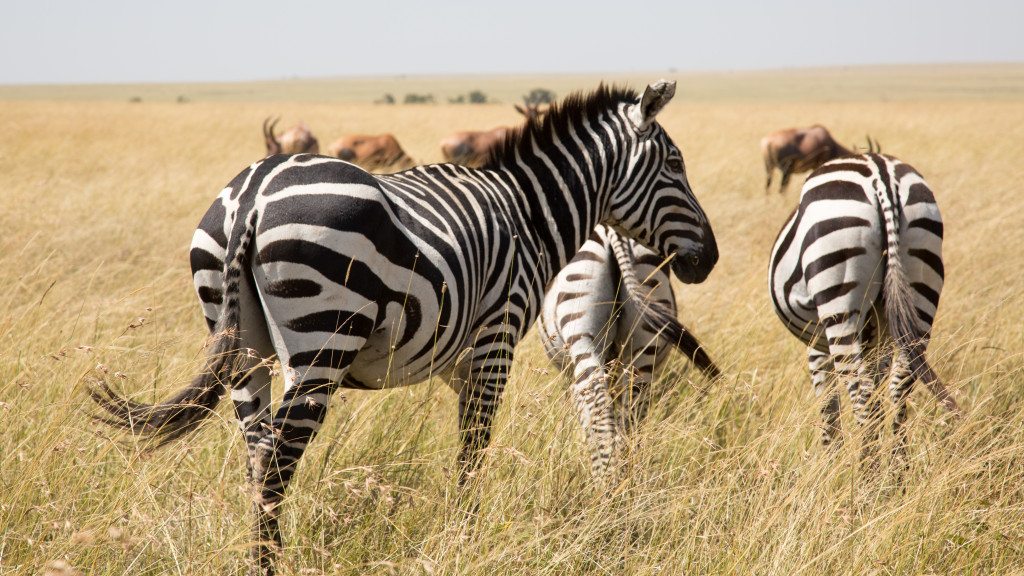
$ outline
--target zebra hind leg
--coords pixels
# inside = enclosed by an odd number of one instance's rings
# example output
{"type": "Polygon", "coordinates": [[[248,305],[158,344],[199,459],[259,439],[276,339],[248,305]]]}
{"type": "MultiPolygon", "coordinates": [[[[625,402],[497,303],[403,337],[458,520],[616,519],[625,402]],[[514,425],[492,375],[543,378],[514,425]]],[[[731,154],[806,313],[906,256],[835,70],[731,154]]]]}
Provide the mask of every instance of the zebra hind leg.
{"type": "MultiPolygon", "coordinates": [[[[262,511],[257,499],[258,489],[261,479],[257,474],[260,467],[259,445],[271,428],[271,380],[268,368],[260,368],[253,371],[243,384],[232,389],[231,397],[247,450],[247,482],[253,492],[253,512],[259,519],[262,511]]],[[[261,565],[264,558],[270,559],[271,553],[268,544],[274,538],[266,539],[258,526],[255,532],[256,544],[252,550],[250,574],[264,574],[268,573],[261,565]]]]}
{"type": "Polygon", "coordinates": [[[811,379],[815,395],[821,404],[822,427],[821,432],[821,442],[824,447],[831,447],[835,448],[841,445],[840,398],[833,372],[834,368],[829,354],[821,352],[812,347],[808,351],[808,362],[811,379]]]}
{"type": "MultiPolygon", "coordinates": [[[[315,436],[325,419],[332,394],[344,377],[352,361],[363,345],[372,327],[358,326],[364,322],[355,321],[355,327],[348,321],[336,333],[345,337],[319,344],[319,349],[280,354],[289,360],[282,363],[286,377],[284,398],[275,412],[271,425],[257,443],[253,463],[256,545],[253,552],[257,560],[253,573],[265,576],[274,575],[274,564],[282,543],[279,525],[280,505],[305,449],[315,436]]],[[[358,318],[359,314],[339,313],[338,317],[358,318]]]]}
{"type": "MultiPolygon", "coordinates": [[[[254,352],[248,354],[241,369],[245,376],[231,388],[230,395],[247,450],[247,481],[250,487],[255,487],[260,479],[256,476],[259,465],[258,447],[271,428],[271,375],[269,363],[275,352],[260,305],[257,301],[250,282],[246,282],[239,294],[241,307],[240,328],[243,344],[254,352]]],[[[250,572],[257,574],[268,573],[260,566],[262,558],[269,558],[269,550],[257,529],[256,537],[259,544],[253,548],[250,572]]],[[[256,516],[260,516],[261,510],[254,498],[253,510],[256,516]]]]}
{"type": "Polygon", "coordinates": [[[857,419],[863,427],[863,443],[861,457],[862,464],[869,470],[877,469],[880,464],[879,454],[882,443],[882,433],[884,420],[883,397],[884,391],[883,386],[891,365],[891,357],[884,348],[872,346],[866,348],[860,370],[859,402],[856,408],[861,416],[857,419]]]}
{"type": "Polygon", "coordinates": [[[907,468],[906,447],[907,442],[906,423],[908,416],[907,400],[914,381],[909,360],[904,351],[896,351],[893,358],[892,369],[889,380],[889,392],[894,411],[892,423],[892,430],[894,437],[894,444],[892,452],[893,467],[901,473],[907,468]]]}
{"type": "Polygon", "coordinates": [[[622,397],[616,419],[620,436],[627,437],[645,420],[652,401],[652,386],[654,366],[657,360],[657,345],[653,344],[631,353],[618,376],[618,389],[622,397]]]}
{"type": "Polygon", "coordinates": [[[877,446],[882,414],[880,402],[875,393],[877,377],[877,371],[871,371],[870,363],[865,360],[865,354],[872,352],[863,341],[859,319],[859,312],[832,316],[825,332],[837,379],[844,383],[853,405],[854,416],[862,431],[863,441],[861,456],[862,463],[869,467],[875,467],[877,463],[877,446]]]}
{"type": "Polygon", "coordinates": [[[591,454],[591,468],[593,476],[602,481],[607,481],[611,472],[617,468],[619,448],[612,400],[609,390],[609,376],[607,368],[597,354],[589,354],[574,358],[574,381],[570,389],[579,421],[584,431],[591,454]]]}

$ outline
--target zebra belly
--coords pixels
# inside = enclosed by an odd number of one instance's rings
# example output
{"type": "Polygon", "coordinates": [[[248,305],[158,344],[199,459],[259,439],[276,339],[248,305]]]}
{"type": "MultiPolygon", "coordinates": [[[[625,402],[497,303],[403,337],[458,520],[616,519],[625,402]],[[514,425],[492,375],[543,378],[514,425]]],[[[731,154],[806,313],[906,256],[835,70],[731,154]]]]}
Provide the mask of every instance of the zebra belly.
{"type": "MultiPolygon", "coordinates": [[[[346,381],[342,383],[344,387],[373,389],[394,388],[419,383],[435,376],[446,378],[452,373],[459,358],[468,357],[468,354],[459,354],[469,350],[468,342],[461,346],[457,345],[438,350],[433,350],[425,357],[411,346],[392,347],[396,337],[394,330],[380,329],[368,338],[366,343],[351,365],[346,381]]],[[[439,336],[443,336],[445,331],[440,331],[439,336]]]]}

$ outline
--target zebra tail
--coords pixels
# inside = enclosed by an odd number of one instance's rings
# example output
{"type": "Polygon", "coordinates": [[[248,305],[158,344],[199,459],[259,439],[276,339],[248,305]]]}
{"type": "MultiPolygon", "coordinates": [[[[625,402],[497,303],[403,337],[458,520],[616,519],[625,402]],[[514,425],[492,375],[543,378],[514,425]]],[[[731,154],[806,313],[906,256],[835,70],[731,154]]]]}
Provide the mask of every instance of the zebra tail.
{"type": "Polygon", "coordinates": [[[89,386],[88,394],[105,412],[95,418],[100,421],[155,441],[157,448],[194,430],[207,418],[213,414],[217,405],[231,384],[246,375],[238,373],[239,363],[244,357],[239,334],[240,322],[239,288],[243,272],[248,264],[248,252],[254,233],[257,214],[254,209],[248,224],[240,236],[233,258],[229,258],[224,281],[224,301],[214,332],[214,338],[206,349],[206,368],[190,384],[169,399],[153,404],[134,402],[112,390],[106,382],[98,381],[89,386]]]}
{"type": "Polygon", "coordinates": [[[960,413],[955,399],[927,362],[925,356],[925,336],[918,326],[916,308],[913,302],[912,289],[906,275],[900,247],[900,236],[899,232],[901,217],[896,191],[891,197],[876,178],[875,189],[880,205],[885,228],[886,244],[886,266],[883,283],[883,303],[890,334],[897,346],[909,360],[912,380],[921,379],[936,398],[949,412],[960,413]]]}
{"type": "Polygon", "coordinates": [[[701,344],[693,335],[675,316],[671,311],[659,303],[641,297],[640,282],[636,275],[631,251],[625,245],[621,238],[611,234],[610,239],[613,251],[619,266],[629,301],[640,313],[646,328],[660,334],[661,338],[673,344],[684,354],[710,379],[715,380],[721,375],[721,371],[706,352],[701,344]]]}

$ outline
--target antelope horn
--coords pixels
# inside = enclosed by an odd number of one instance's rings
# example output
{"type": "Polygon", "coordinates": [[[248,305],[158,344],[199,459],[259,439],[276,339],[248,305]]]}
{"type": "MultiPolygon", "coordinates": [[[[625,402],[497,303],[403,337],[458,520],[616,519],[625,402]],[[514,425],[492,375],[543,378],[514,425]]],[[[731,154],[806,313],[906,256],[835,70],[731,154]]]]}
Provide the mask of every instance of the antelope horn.
{"type": "Polygon", "coordinates": [[[267,117],[263,123],[263,132],[268,156],[277,154],[281,152],[281,148],[280,144],[274,135],[274,129],[280,118],[280,117],[275,118],[271,122],[271,117],[267,117]]]}

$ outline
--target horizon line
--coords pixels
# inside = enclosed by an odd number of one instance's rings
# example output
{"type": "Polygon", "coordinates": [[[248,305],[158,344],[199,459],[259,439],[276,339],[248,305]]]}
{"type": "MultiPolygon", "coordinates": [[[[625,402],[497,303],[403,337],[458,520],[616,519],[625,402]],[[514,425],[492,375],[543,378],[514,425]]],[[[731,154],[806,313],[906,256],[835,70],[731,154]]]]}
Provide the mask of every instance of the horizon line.
{"type": "Polygon", "coordinates": [[[654,73],[664,73],[695,76],[704,75],[787,72],[828,72],[848,70],[914,68],[1024,66],[1024,60],[980,60],[972,61],[862,63],[806,66],[792,66],[757,68],[681,69],[670,67],[665,69],[588,71],[500,72],[403,73],[383,74],[368,74],[309,76],[293,76],[257,78],[230,80],[151,80],[129,81],[120,80],[79,82],[0,82],[0,87],[113,86],[124,85],[185,85],[267,83],[301,81],[370,80],[393,79],[429,79],[495,77],[523,77],[619,75],[640,75],[654,73]]]}

